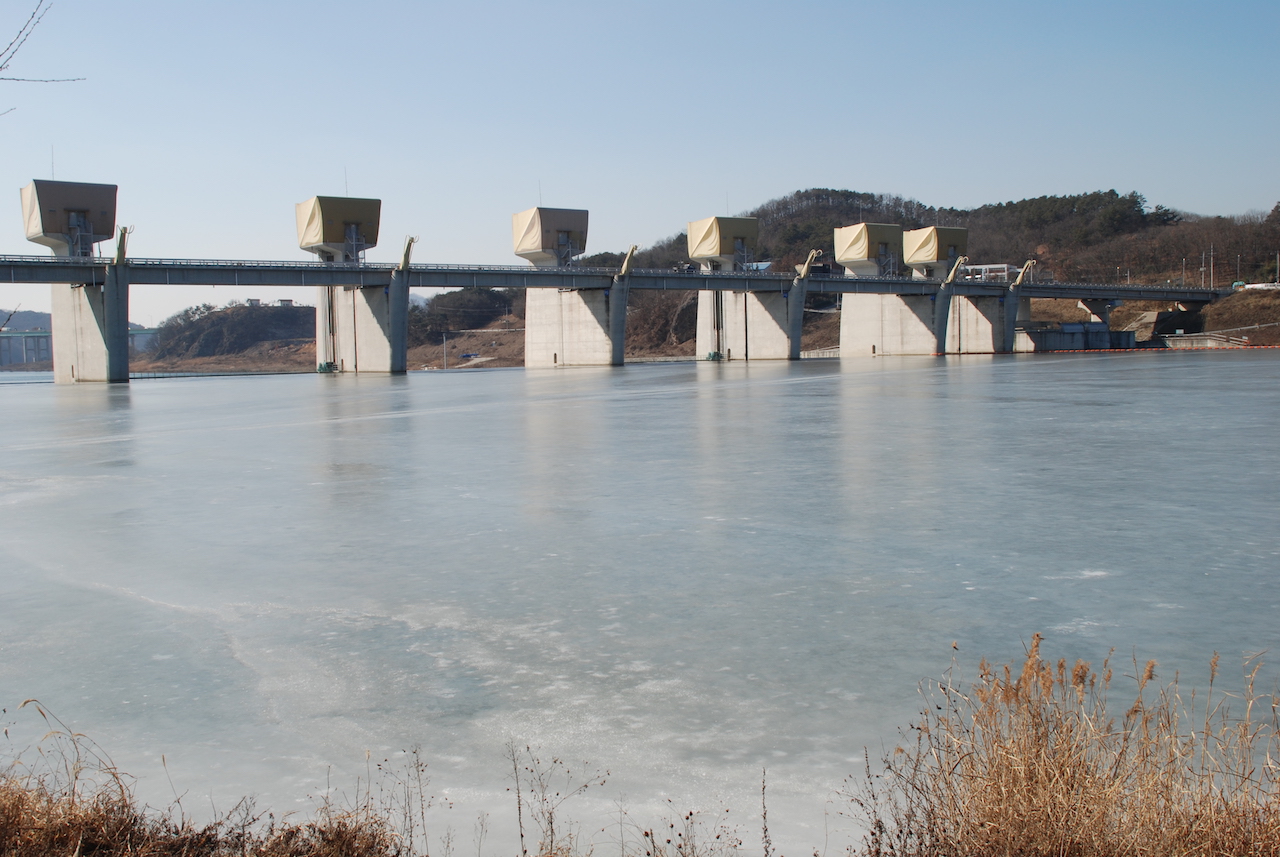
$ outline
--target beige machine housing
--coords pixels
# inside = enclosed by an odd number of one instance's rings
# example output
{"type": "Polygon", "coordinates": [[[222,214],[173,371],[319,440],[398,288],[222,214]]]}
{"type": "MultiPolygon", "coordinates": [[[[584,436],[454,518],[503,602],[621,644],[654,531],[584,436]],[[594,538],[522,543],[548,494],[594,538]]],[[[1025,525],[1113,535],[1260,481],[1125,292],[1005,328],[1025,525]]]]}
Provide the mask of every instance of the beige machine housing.
{"type": "Polygon", "coordinates": [[[911,267],[916,268],[944,263],[967,253],[967,229],[955,227],[928,227],[903,233],[904,262],[911,267]]]}
{"type": "Polygon", "coordinates": [[[357,198],[317,196],[296,205],[296,216],[299,245],[302,249],[319,254],[329,254],[341,261],[348,246],[348,227],[353,225],[361,248],[377,246],[381,200],[357,198]]]}
{"type": "Polygon", "coordinates": [[[883,269],[890,259],[899,263],[903,258],[903,228],[896,224],[859,223],[848,226],[836,228],[834,233],[835,260],[846,268],[846,273],[856,276],[871,276],[886,275],[891,273],[883,269]]]}
{"type": "Polygon", "coordinates": [[[735,259],[738,242],[741,241],[744,249],[754,253],[758,239],[758,219],[753,217],[712,217],[688,223],[687,241],[689,258],[694,261],[727,263],[730,267],[735,259]]]}
{"type": "Polygon", "coordinates": [[[584,253],[587,245],[588,211],[584,210],[535,207],[512,216],[513,249],[515,254],[531,262],[536,266],[555,266],[567,264],[575,256],[584,253]]]}
{"type": "Polygon", "coordinates": [[[93,244],[112,238],[115,228],[117,185],[38,180],[33,180],[30,185],[21,189],[22,212],[27,240],[53,248],[56,255],[90,255],[93,244]]]}

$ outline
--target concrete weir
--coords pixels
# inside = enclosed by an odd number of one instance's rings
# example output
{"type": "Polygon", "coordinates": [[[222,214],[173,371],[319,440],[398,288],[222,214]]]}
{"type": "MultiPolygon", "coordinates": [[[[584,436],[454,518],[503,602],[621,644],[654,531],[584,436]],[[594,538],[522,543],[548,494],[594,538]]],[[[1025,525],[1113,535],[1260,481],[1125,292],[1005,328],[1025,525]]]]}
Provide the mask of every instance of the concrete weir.
{"type": "Polygon", "coordinates": [[[632,289],[698,291],[696,349],[701,360],[799,359],[806,296],[810,291],[842,296],[840,356],[975,354],[1134,347],[1134,333],[1108,330],[1110,310],[1125,300],[1175,301],[1183,312],[1197,310],[1230,290],[1160,286],[1023,281],[1035,263],[1029,261],[1013,283],[956,276],[963,268],[967,234],[961,229],[935,227],[907,232],[893,224],[857,224],[835,230],[836,259],[845,267],[845,277],[816,266],[817,250],[793,273],[773,272],[753,262],[758,227],[755,218],[712,217],[689,224],[689,257],[702,265],[633,271],[634,245],[619,269],[575,266],[586,245],[588,211],[536,208],[512,216],[514,251],[533,266],[410,265],[413,239],[407,240],[401,263],[366,263],[363,253],[377,242],[380,200],[317,196],[296,206],[299,246],[319,256],[315,262],[265,262],[126,258],[127,230],[120,230],[114,257],[95,256],[95,245],[115,235],[115,186],[35,180],[21,192],[26,238],[54,250],[51,257],[0,256],[0,282],[51,284],[54,372],[57,383],[128,381],[129,373],[128,307],[130,286],[285,286],[315,289],[318,372],[406,372],[409,288],[480,288],[525,290],[527,368],[619,365],[623,364],[628,301],[632,289]],[[1055,326],[1029,319],[1032,299],[1077,300],[1094,320],[1055,326]]]}

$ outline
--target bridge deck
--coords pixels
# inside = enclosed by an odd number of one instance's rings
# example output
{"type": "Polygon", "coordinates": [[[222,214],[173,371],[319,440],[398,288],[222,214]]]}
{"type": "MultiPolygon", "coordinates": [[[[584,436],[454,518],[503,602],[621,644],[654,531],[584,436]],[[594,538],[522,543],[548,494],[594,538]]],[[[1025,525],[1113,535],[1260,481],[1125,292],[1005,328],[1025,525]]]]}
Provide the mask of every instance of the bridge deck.
{"type": "MultiPolygon", "coordinates": [[[[132,285],[305,287],[324,286],[363,288],[389,286],[394,263],[343,264],[315,262],[137,259],[127,260],[128,280],[132,285]]],[[[410,268],[409,287],[456,288],[468,287],[515,288],[605,289],[612,286],[619,269],[597,268],[541,268],[504,266],[415,265],[410,268]]],[[[632,270],[627,281],[630,289],[789,292],[794,276],[764,272],[693,272],[662,270],[632,270]]],[[[1022,285],[1022,297],[1045,298],[1208,302],[1230,293],[1231,289],[1086,283],[1030,283],[1022,285]]],[[[38,256],[0,256],[0,282],[31,284],[51,283],[102,284],[111,260],[106,258],[80,259],[38,256]]],[[[813,275],[808,282],[809,291],[823,293],[935,294],[941,285],[939,280],[903,278],[851,278],[813,275]]],[[[971,296],[999,296],[1007,293],[1008,283],[964,280],[951,284],[953,294],[971,296]]]]}

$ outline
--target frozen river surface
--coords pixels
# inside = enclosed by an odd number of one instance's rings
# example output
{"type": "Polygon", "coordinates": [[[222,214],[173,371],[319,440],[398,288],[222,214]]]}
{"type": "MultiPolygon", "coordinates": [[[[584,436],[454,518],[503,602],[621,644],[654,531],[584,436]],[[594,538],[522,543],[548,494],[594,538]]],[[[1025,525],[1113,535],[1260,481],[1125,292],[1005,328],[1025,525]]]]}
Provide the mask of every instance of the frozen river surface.
{"type": "Polygon", "coordinates": [[[308,810],[328,784],[347,792],[375,760],[420,744],[437,791],[455,802],[438,815],[466,853],[477,813],[492,813],[486,856],[517,853],[503,747],[509,739],[611,771],[608,782],[566,809],[603,843],[615,801],[648,818],[670,797],[678,808],[727,806],[753,848],[761,768],[769,768],[771,834],[792,857],[835,845],[849,831],[830,795],[914,715],[917,683],[959,662],[1016,658],[1033,632],[1046,634],[1046,654],[1099,661],[1112,646],[1199,682],[1215,649],[1230,663],[1280,642],[1280,357],[1272,351],[632,366],[614,370],[468,371],[393,378],[301,376],[146,380],[119,387],[0,383],[0,699],[19,748],[37,724],[15,705],[34,696],[107,750],[153,804],[173,798],[160,755],[187,809],[226,808],[245,793],[280,811],[308,810]]]}

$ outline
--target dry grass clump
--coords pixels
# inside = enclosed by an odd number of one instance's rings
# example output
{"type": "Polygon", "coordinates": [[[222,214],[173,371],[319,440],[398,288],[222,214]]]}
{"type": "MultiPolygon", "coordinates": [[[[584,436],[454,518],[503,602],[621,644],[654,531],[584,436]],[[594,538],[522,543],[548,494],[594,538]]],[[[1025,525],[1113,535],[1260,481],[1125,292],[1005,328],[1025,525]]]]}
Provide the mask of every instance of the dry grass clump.
{"type": "MultiPolygon", "coordinates": [[[[735,831],[721,819],[705,818],[698,811],[676,812],[672,801],[668,801],[669,815],[663,822],[652,826],[632,825],[633,836],[630,841],[623,839],[619,844],[622,857],[738,857],[742,844],[735,831]]],[[[772,857],[767,847],[764,857],[772,857]]]]}
{"type": "Polygon", "coordinates": [[[77,855],[115,855],[207,857],[256,856],[273,857],[385,857],[406,853],[381,819],[358,812],[329,813],[301,824],[261,823],[246,804],[216,822],[199,827],[171,812],[149,812],[139,807],[127,792],[76,795],[62,789],[50,790],[39,784],[0,775],[0,853],[10,857],[73,857],[77,855]]]}
{"type": "MultiPolygon", "coordinates": [[[[300,822],[280,821],[269,815],[256,814],[247,799],[210,824],[196,825],[183,813],[179,802],[165,811],[139,805],[132,794],[130,782],[88,738],[72,731],[31,699],[23,706],[32,705],[53,728],[34,750],[29,762],[17,757],[0,771],[0,855],[7,857],[124,857],[162,857],[168,855],[191,857],[406,857],[414,852],[414,838],[422,839],[421,827],[409,812],[401,813],[407,822],[396,827],[392,822],[397,816],[385,810],[368,787],[344,810],[326,802],[312,819],[300,822]]],[[[397,785],[412,784],[402,777],[397,785]]]]}
{"type": "Polygon", "coordinates": [[[245,803],[214,823],[198,826],[173,811],[156,812],[139,807],[127,790],[108,789],[86,794],[0,774],[0,853],[10,857],[74,857],[78,855],[115,855],[209,857],[391,857],[410,853],[381,816],[359,809],[339,812],[322,812],[317,818],[301,823],[279,823],[253,815],[251,806],[245,803]]]}
{"type": "Polygon", "coordinates": [[[870,828],[861,853],[878,857],[966,857],[980,855],[1041,855],[1105,857],[1112,855],[1280,855],[1280,776],[1276,697],[1256,694],[1253,685],[1261,663],[1246,660],[1244,693],[1213,695],[1219,657],[1212,659],[1209,693],[1202,699],[1181,697],[1176,680],[1164,686],[1154,685],[1156,662],[1135,666],[1136,695],[1121,715],[1108,701],[1113,675],[1109,657],[1098,674],[1085,662],[1051,664],[1040,657],[1041,636],[1036,634],[1023,663],[995,668],[982,661],[977,681],[967,688],[951,677],[924,691],[930,707],[913,731],[915,741],[884,759],[885,772],[851,785],[847,795],[870,828]]]}

